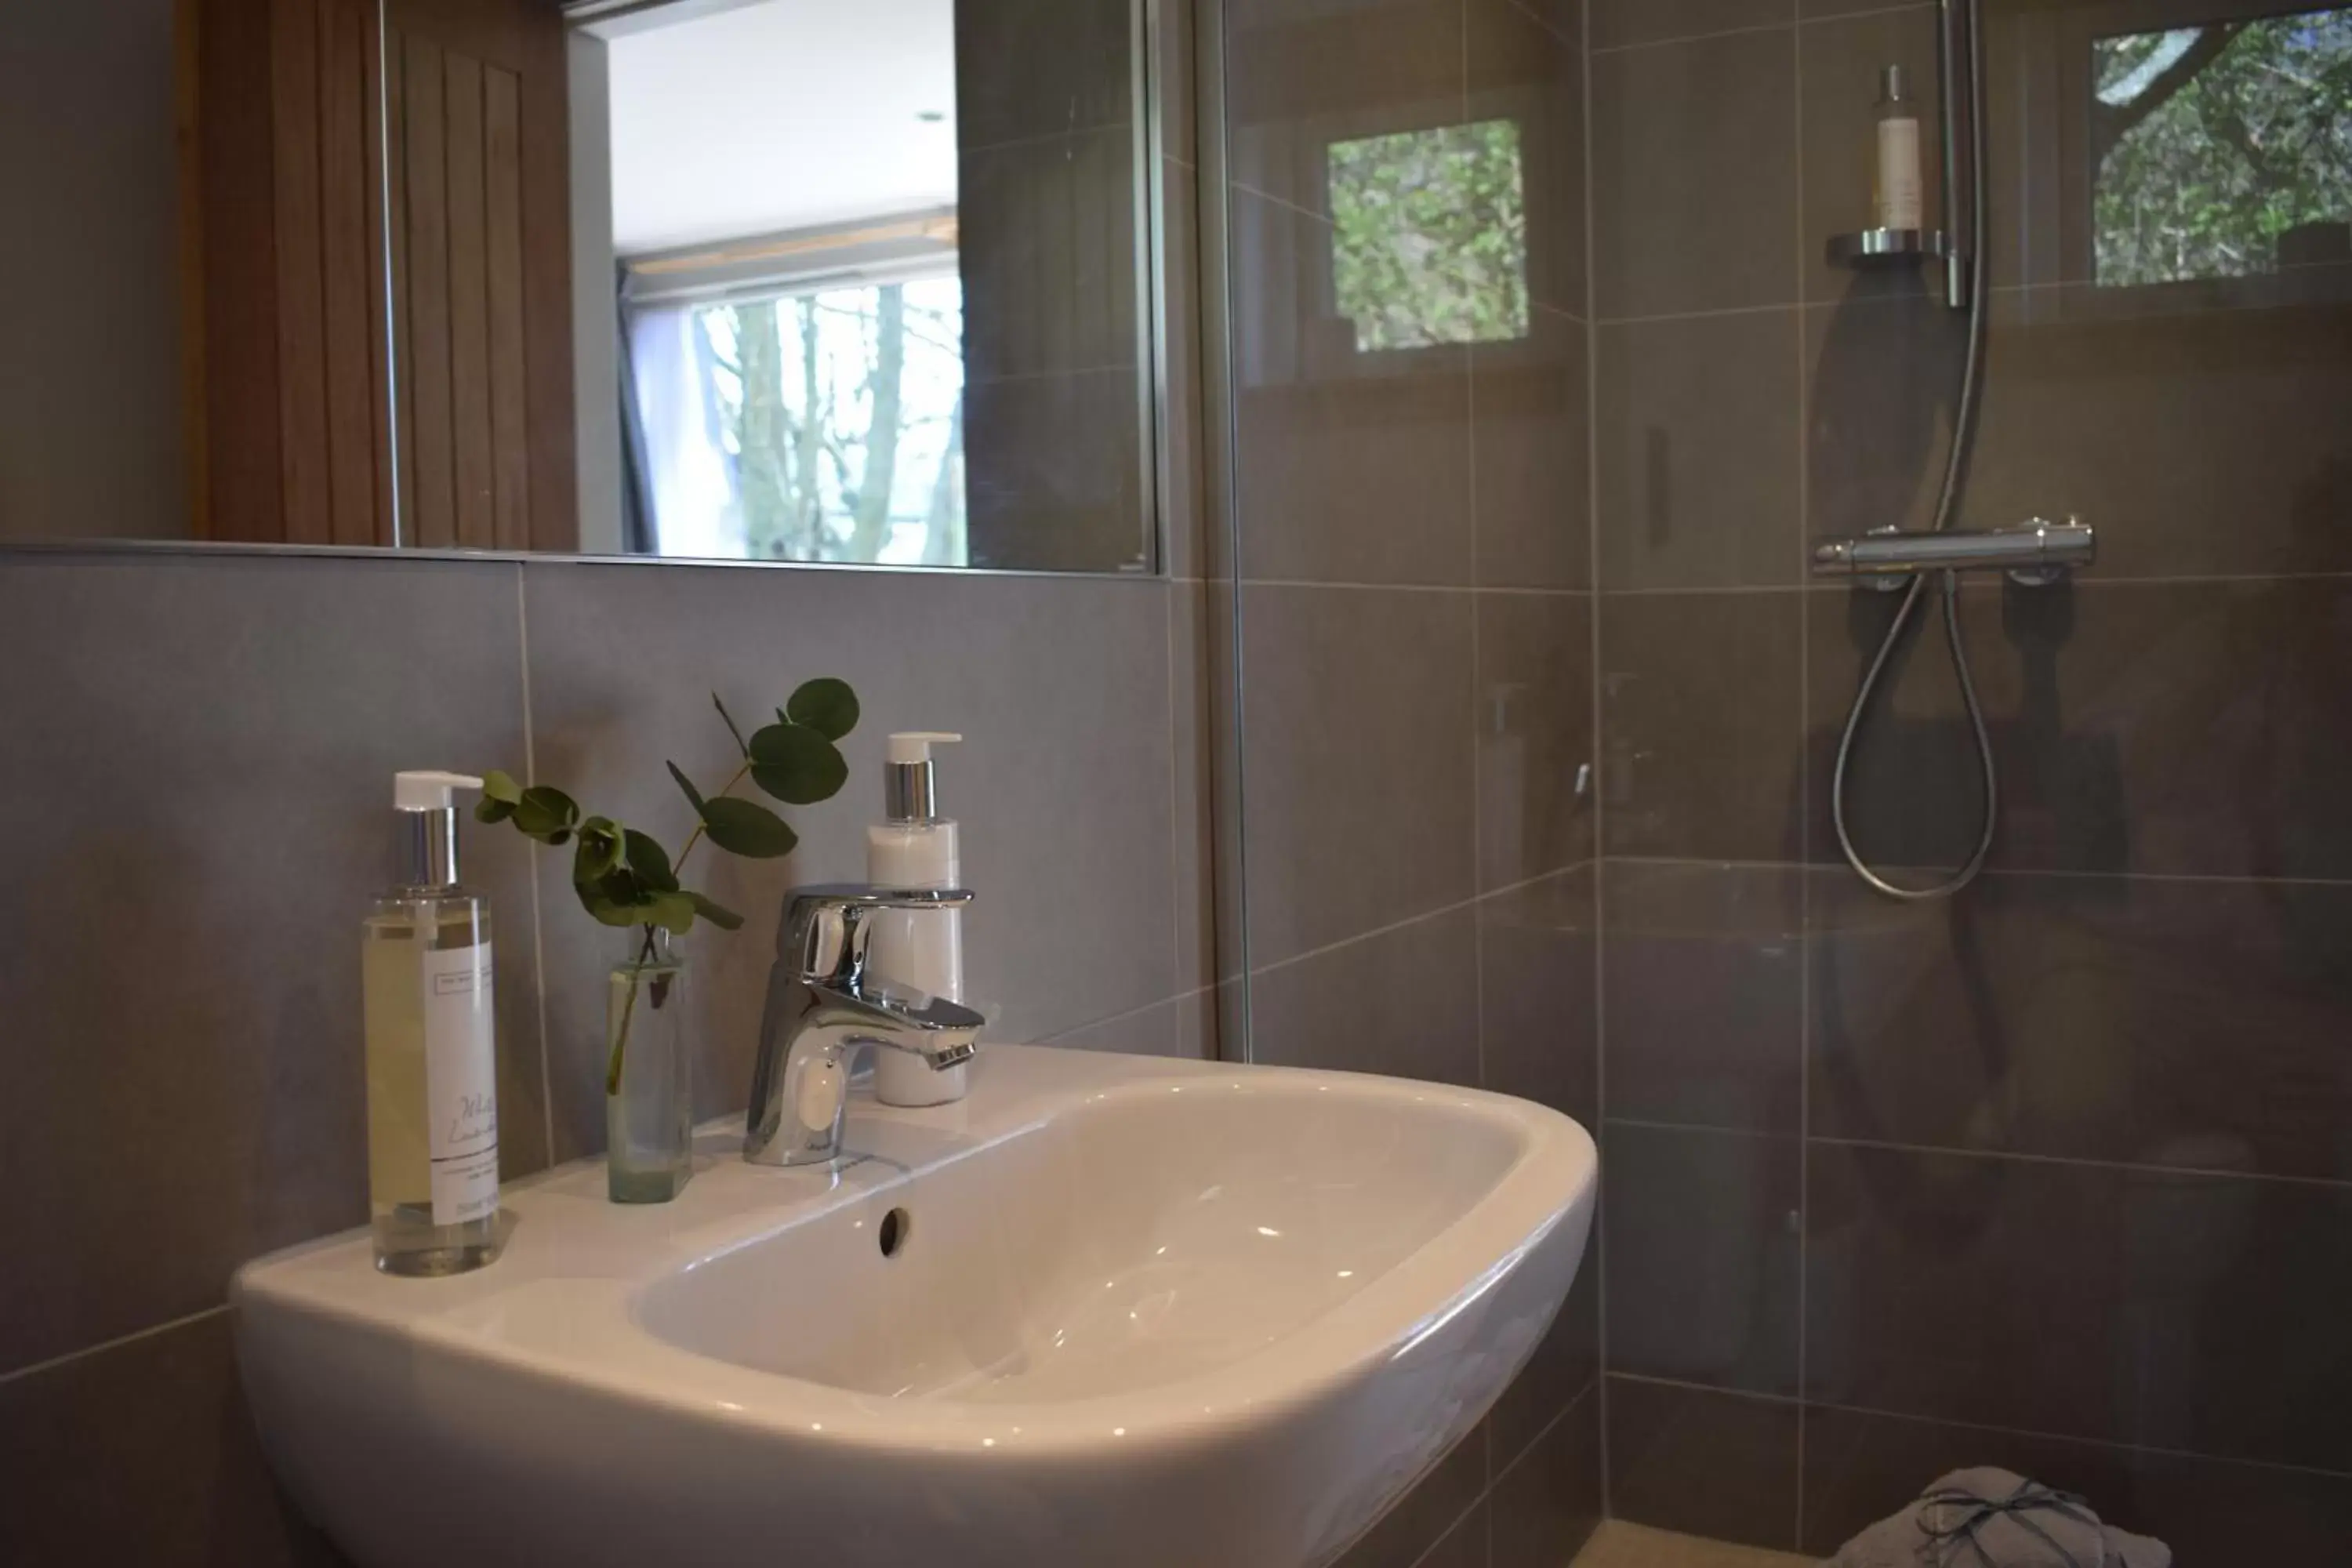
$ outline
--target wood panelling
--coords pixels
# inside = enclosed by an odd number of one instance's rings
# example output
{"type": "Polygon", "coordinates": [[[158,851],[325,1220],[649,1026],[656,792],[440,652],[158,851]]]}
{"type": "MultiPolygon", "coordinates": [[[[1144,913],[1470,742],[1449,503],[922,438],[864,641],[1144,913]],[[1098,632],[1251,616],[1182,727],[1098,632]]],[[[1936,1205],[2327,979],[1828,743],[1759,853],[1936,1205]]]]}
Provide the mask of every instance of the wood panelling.
{"type": "Polygon", "coordinates": [[[401,121],[392,133],[405,160],[405,211],[394,216],[407,231],[406,291],[394,297],[394,312],[403,318],[403,330],[395,340],[406,355],[396,365],[409,415],[404,436],[413,449],[414,490],[403,510],[410,542],[431,549],[457,543],[452,400],[450,296],[445,60],[441,50],[427,39],[402,39],[405,68],[401,121]]]}
{"type": "Polygon", "coordinates": [[[520,84],[511,72],[491,67],[485,77],[486,208],[488,284],[490,414],[496,543],[504,550],[530,547],[527,357],[520,161],[520,84]]]}
{"type": "Polygon", "coordinates": [[[386,16],[405,71],[394,100],[394,301],[404,319],[394,339],[409,371],[403,409],[413,428],[415,504],[408,511],[416,542],[477,548],[576,549],[571,415],[569,209],[563,37],[551,7],[536,0],[487,0],[461,5],[433,0],[390,0],[386,16]]]}
{"type": "MultiPolygon", "coordinates": [[[[331,540],[338,544],[375,544],[383,451],[375,434],[383,412],[379,313],[371,307],[370,293],[382,293],[381,226],[370,216],[374,182],[340,178],[321,183],[321,258],[326,342],[340,347],[362,343],[366,352],[340,352],[325,356],[326,410],[331,463],[331,540]]],[[[368,17],[362,8],[337,4],[320,10],[320,65],[321,168],[362,170],[381,166],[370,155],[368,112],[373,101],[368,17]]]]}
{"type": "Polygon", "coordinates": [[[203,301],[192,365],[190,429],[202,433],[194,510],[203,536],[247,541],[515,549],[573,549],[565,49],[554,0],[387,0],[380,15],[376,0],[184,0],[193,62],[184,116],[196,147],[187,164],[190,295],[203,301]]]}

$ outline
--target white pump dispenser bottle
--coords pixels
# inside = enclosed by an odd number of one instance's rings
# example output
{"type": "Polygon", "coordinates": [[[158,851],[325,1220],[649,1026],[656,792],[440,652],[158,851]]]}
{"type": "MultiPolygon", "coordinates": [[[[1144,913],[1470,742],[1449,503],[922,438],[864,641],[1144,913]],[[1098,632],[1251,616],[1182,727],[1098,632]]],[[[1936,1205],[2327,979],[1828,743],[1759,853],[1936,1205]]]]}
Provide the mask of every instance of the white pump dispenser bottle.
{"type": "MultiPolygon", "coordinates": [[[[957,823],[939,816],[932,746],[959,742],[961,735],[944,732],[899,732],[889,735],[885,771],[886,820],[868,830],[868,880],[877,886],[917,889],[960,887],[961,869],[957,823]]],[[[963,1000],[961,910],[878,911],[873,916],[867,962],[877,976],[949,1000],[963,1000]]],[[[968,1089],[967,1065],[935,1071],[918,1057],[902,1051],[874,1052],[876,1096],[886,1105],[920,1107],[961,1100],[968,1089]]]]}

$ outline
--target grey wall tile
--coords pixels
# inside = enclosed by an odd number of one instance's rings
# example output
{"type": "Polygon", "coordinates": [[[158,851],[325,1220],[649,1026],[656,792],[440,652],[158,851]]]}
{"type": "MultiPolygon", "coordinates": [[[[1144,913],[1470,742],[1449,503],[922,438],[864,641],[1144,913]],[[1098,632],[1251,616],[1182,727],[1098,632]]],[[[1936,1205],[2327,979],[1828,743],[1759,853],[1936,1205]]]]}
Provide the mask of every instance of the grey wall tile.
{"type": "Polygon", "coordinates": [[[971,564],[975,566],[1103,573],[1141,572],[1151,554],[1137,411],[1140,390],[1135,370],[1123,367],[967,384],[964,395],[968,528],[971,564]]]}
{"type": "Polygon", "coordinates": [[[1801,1161],[1795,1139],[1612,1122],[1605,1129],[1603,1201],[1607,1243],[1608,1359],[1609,1370],[1757,1393],[1794,1394],[1798,1368],[1801,1161]]]}
{"type": "Polygon", "coordinates": [[[1462,5],[1433,0],[1343,0],[1339,5],[1307,6],[1271,0],[1245,0],[1224,8],[1228,168],[1234,182],[1315,213],[1328,214],[1327,150],[1333,142],[1458,122],[1463,107],[1464,27],[1462,5]]]}
{"type": "MultiPolygon", "coordinates": [[[[2352,1180],[2352,887],[2005,875],[1981,880],[1963,902],[1901,907],[1877,898],[1840,869],[1817,874],[1811,906],[1811,1125],[1816,1133],[1883,1142],[1993,1149],[2155,1165],[2352,1180]]],[[[1612,1105],[1621,1077],[1612,1058],[1612,1105]]]]}
{"type": "Polygon", "coordinates": [[[1241,521],[1240,563],[1244,577],[1264,580],[1466,584],[1473,577],[1470,351],[1457,345],[1359,354],[1355,330],[1328,297],[1330,226],[1277,203],[1237,191],[1232,206],[1236,495],[1241,521]]]}
{"type": "Polygon", "coordinates": [[[1233,751],[1230,685],[1218,679],[1220,667],[1230,669],[1229,651],[1211,646],[1221,626],[1230,631],[1230,617],[1213,615],[1213,601],[1230,590],[1199,583],[1175,582],[1170,586],[1171,772],[1171,845],[1175,984],[1186,992],[1213,984],[1216,979],[1216,847],[1219,768],[1233,751]]]}
{"type": "Polygon", "coordinates": [[[1496,1477],[1490,1501],[1490,1568],[1559,1568],[1572,1562],[1603,1514],[1599,1390],[1591,1388],[1528,1449],[1496,1477]]]}
{"type": "Polygon", "coordinates": [[[1616,47],[1789,22],[1794,16],[1789,0],[1590,0],[1591,42],[1595,48],[1616,47]]]}
{"type": "Polygon", "coordinates": [[[1189,996],[1171,1000],[1045,1037],[1035,1042],[1062,1048],[1150,1056],[1198,1058],[1202,1056],[1197,999],[1189,996]]]}
{"type": "MultiPolygon", "coordinates": [[[[29,910],[0,958],[0,1057],[11,1086],[0,1141],[0,1225],[25,1267],[0,1298],[0,1368],[21,1365],[218,1304],[232,1269],[253,1255],[366,1219],[364,1074],[358,931],[371,900],[401,868],[391,777],[399,768],[494,766],[521,754],[521,667],[513,567],[375,561],[60,555],[12,559],[0,573],[0,665],[22,673],[7,702],[8,747],[0,755],[0,808],[23,827],[14,872],[29,910]]],[[[467,879],[493,896],[499,955],[501,1153],[509,1177],[546,1163],[526,855],[519,840],[474,833],[467,879]]]]}
{"type": "Polygon", "coordinates": [[[1456,1445],[1339,1559],[1333,1568],[1415,1568],[1426,1552],[1479,1502],[1487,1482],[1486,1430],[1482,1424],[1456,1445]]]}
{"type": "Polygon", "coordinates": [[[1467,900],[1474,887],[1471,600],[1464,594],[1255,586],[1243,589],[1243,798],[1251,965],[1263,966],[1344,938],[1467,900]]]}
{"type": "Polygon", "coordinates": [[[1990,344],[1984,423],[1969,492],[1969,526],[2012,526],[2029,517],[2076,514],[2101,530],[2101,575],[2234,574],[2352,570],[2352,534],[2340,525],[2352,494],[2352,456],[2342,438],[2345,410],[2352,405],[2352,305],[2111,315],[2100,289],[2086,288],[1998,295],[1990,344]]]}
{"type": "MultiPolygon", "coordinates": [[[[2114,291],[2081,288],[1997,294],[1983,416],[1959,526],[2013,527],[2031,517],[2078,515],[2099,530],[2101,558],[2095,577],[2327,572],[2352,565],[2346,531],[2336,526],[2352,478],[2336,428],[2352,392],[2352,307],[2149,311],[2110,303],[2114,291]]],[[[1916,288],[1902,296],[1808,310],[1809,476],[1813,534],[1855,534],[1887,521],[1921,529],[1931,520],[1961,367],[1966,321],[1916,288]]]]}
{"type": "Polygon", "coordinates": [[[1800,1410],[1793,1402],[1769,1400],[1612,1376],[1607,1383],[1611,1516],[1688,1533],[1787,1551],[1795,1544],[1800,1410]]]}
{"type": "Polygon", "coordinates": [[[1517,0],[1465,0],[1466,119],[1471,124],[1507,118],[1516,126],[1519,141],[1527,292],[1531,302],[1581,318],[1587,313],[1586,177],[1583,57],[1573,34],[1559,31],[1559,17],[1544,15],[1540,4],[1523,5],[1517,0]]]}
{"type": "Polygon", "coordinates": [[[964,293],[964,353],[967,376],[971,382],[1134,365],[1139,355],[1134,132],[1122,123],[1086,132],[1056,126],[1055,134],[962,153],[959,165],[958,256],[964,293]]]}
{"type": "Polygon", "coordinates": [[[1251,1059],[1255,1062],[1375,1073],[1475,1087],[1480,1077],[1476,999],[1460,987],[1431,983],[1431,976],[1475,973],[1475,913],[1458,909],[1351,942],[1252,974],[1250,997],[1251,1059]]]}
{"type": "Polygon", "coordinates": [[[0,1381],[0,1447],[10,1458],[7,1479],[0,1487],[0,1560],[17,1565],[139,1563],[144,1568],[343,1568],[345,1559],[307,1523],[270,1477],[238,1384],[226,1313],[218,1313],[15,1379],[0,1381]]]}
{"type": "Polygon", "coordinates": [[[1523,343],[1475,345],[1470,350],[1476,580],[1482,586],[1507,588],[1586,588],[1591,584],[1588,353],[1589,330],[1565,315],[1538,308],[1533,315],[1531,336],[1523,343]]]}
{"type": "Polygon", "coordinates": [[[1598,52],[1591,66],[1595,308],[1601,320],[1792,303],[1798,297],[1796,56],[1793,28],[1771,28],[1657,47],[1598,52]]]}
{"type": "MultiPolygon", "coordinates": [[[[1917,276],[1911,276],[1889,297],[1853,300],[1839,306],[1809,306],[1804,313],[1806,546],[1826,538],[1858,536],[1890,523],[1916,532],[1931,527],[1948,454],[1948,436],[1963,364],[1966,319],[1926,293],[1917,276]]],[[[1998,526],[1976,508],[1982,521],[1968,526],[1998,526]]]]}
{"type": "Polygon", "coordinates": [[[1015,0],[1010,4],[965,7],[955,16],[957,68],[955,112],[958,141],[967,148],[1125,123],[1130,119],[1134,48],[1131,8],[1114,0],[1015,0]],[[1038,47],[1040,39],[1052,39],[1052,47],[1038,47]]]}
{"type": "MultiPolygon", "coordinates": [[[[2352,875],[2352,822],[2339,807],[2352,787],[2352,685],[2336,678],[2352,660],[2352,584],[2339,578],[2168,584],[2077,584],[2069,591],[1978,588],[1962,594],[1963,623],[2001,775],[2001,827],[1992,863],[2000,868],[2338,878],[2352,875]]],[[[1849,778],[1849,816],[1865,855],[1895,866],[1952,866],[1973,844],[1981,817],[1971,742],[1938,629],[1913,637],[1857,743],[1849,778]]],[[[1825,780],[1859,679],[1895,610],[1885,596],[1831,590],[1809,596],[1810,741],[1816,780],[1825,780]]],[[[1833,858],[1826,786],[1812,791],[1812,855],[1833,858]]]]}
{"type": "Polygon", "coordinates": [[[1420,1558],[1414,1568],[1486,1568],[1488,1559],[1489,1504],[1483,1499],[1420,1558]]]}
{"type": "MultiPolygon", "coordinates": [[[[687,878],[748,917],[741,932],[697,935],[694,984],[705,1054],[698,1060],[697,1109],[711,1116],[738,1107],[744,1089],[783,892],[796,882],[864,879],[864,828],[878,816],[880,751],[891,729],[954,728],[969,737],[940,761],[942,808],[961,822],[964,874],[981,898],[966,917],[967,993],[992,1016],[995,1038],[1032,1038],[1174,996],[1168,589],[1161,584],[1076,579],[622,568],[536,563],[527,569],[538,771],[595,808],[677,841],[688,815],[660,763],[669,758],[707,784],[726,777],[733,747],[708,705],[714,689],[749,722],[814,675],[838,674],[858,688],[865,715],[846,744],[850,783],[832,802],[787,811],[803,845],[782,863],[713,858],[687,878]]],[[[572,903],[564,858],[542,854],[550,1045],[559,1148],[566,1158],[601,1147],[601,978],[616,943],[572,903]]]]}
{"type": "Polygon", "coordinates": [[[1600,582],[1604,589],[1800,585],[1803,561],[1800,527],[1801,413],[1799,312],[1776,310],[1599,327],[1596,337],[1595,441],[1600,582]]]}
{"type": "Polygon", "coordinates": [[[1803,812],[1800,679],[1801,594],[1601,595],[1601,751],[1604,847],[1613,855],[1784,861],[1798,857],[1803,812]]]}
{"type": "Polygon", "coordinates": [[[1923,191],[1927,227],[1946,227],[1937,141],[1941,111],[1937,61],[1937,18],[1933,5],[1876,10],[1856,3],[1849,8],[1871,13],[1809,25],[1799,28],[1804,292],[1808,300],[1831,300],[1912,289],[1931,269],[1861,269],[1830,265],[1825,253],[1828,237],[1875,226],[1876,106],[1881,69],[1887,65],[1902,65],[1919,121],[1923,191]]]}
{"type": "Polygon", "coordinates": [[[2332,1560],[2352,1536],[2352,1479],[1814,1406],[1806,1412],[1804,1551],[1825,1555],[1869,1524],[1897,1512],[1941,1474],[1968,1466],[1997,1465],[2083,1497],[2105,1522],[2163,1540],[2179,1563],[2317,1563],[2332,1560]]]}
{"type": "Polygon", "coordinates": [[[1589,777],[1581,773],[1591,762],[1591,602],[1588,595],[1481,593],[1475,598],[1479,704],[1476,756],[1480,889],[1506,888],[1581,863],[1591,855],[1593,811],[1589,777]]]}
{"type": "Polygon", "coordinates": [[[1489,1415],[1494,1464],[1499,1477],[1548,1432],[1573,1402],[1591,1396],[1600,1370],[1599,1304],[1600,1249],[1596,1239],[1589,1238],[1584,1260],[1550,1329],[1528,1363],[1497,1401],[1489,1415]]]}
{"type": "Polygon", "coordinates": [[[2352,1187],[1814,1143],[1810,1155],[1807,1313],[1809,1393],[1828,1402],[1939,1419],[2344,1470],[2352,1468],[2352,1330],[2342,1314],[2311,1310],[2352,1289],[2352,1187]]]}
{"type": "Polygon", "coordinates": [[[1477,907],[1484,1088],[1544,1103],[1591,1127],[1597,1123],[1598,1021],[1595,1005],[1595,867],[1588,866],[1481,900],[1477,907]]]}
{"type": "Polygon", "coordinates": [[[1603,867],[1605,1035],[1610,1114],[1632,1120],[1795,1134],[1801,1130],[1802,871],[1773,868],[1613,862],[1603,867]]]}

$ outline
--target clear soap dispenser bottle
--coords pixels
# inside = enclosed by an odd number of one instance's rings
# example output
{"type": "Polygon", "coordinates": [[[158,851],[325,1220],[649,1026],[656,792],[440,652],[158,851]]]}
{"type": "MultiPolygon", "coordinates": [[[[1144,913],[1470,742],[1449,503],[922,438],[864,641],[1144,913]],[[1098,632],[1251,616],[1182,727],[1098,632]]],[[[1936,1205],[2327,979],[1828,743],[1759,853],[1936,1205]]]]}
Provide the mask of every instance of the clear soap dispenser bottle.
{"type": "Polygon", "coordinates": [[[403,825],[407,864],[402,883],[379,894],[362,927],[362,964],[371,1208],[376,1268],[391,1275],[443,1276],[484,1267],[498,1257],[499,1165],[492,951],[489,901],[459,884],[456,790],[479,788],[480,779],[434,771],[397,773],[394,803],[403,825]]]}
{"type": "MultiPolygon", "coordinates": [[[[868,828],[868,879],[877,886],[915,889],[949,889],[961,885],[957,823],[939,816],[932,746],[961,741],[961,735],[943,732],[898,732],[888,737],[885,779],[886,820],[868,828]]],[[[885,979],[949,1000],[963,1000],[961,910],[878,911],[873,916],[867,959],[874,972],[885,979]]],[[[907,1051],[874,1052],[876,1097],[887,1105],[920,1107],[959,1100],[967,1092],[967,1065],[937,1070],[907,1051]]]]}

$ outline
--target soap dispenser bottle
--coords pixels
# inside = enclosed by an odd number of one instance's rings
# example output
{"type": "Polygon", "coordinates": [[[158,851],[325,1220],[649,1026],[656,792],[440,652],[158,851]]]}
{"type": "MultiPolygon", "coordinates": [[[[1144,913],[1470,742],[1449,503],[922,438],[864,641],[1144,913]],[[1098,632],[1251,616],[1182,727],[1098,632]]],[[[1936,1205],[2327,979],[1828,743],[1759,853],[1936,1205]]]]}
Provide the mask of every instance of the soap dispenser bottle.
{"type": "Polygon", "coordinates": [[[401,822],[407,866],[400,883],[378,895],[362,930],[371,1213],[376,1268],[389,1275],[443,1276],[484,1267],[498,1257],[499,1166],[492,948],[489,901],[459,883],[456,790],[480,788],[478,778],[436,771],[397,773],[394,801],[401,822]]]}
{"type": "MultiPolygon", "coordinates": [[[[932,746],[961,741],[958,733],[901,732],[889,735],[885,768],[885,820],[868,831],[868,880],[878,886],[914,889],[950,889],[961,885],[957,823],[939,816],[932,746]]],[[[867,962],[879,977],[950,1000],[963,1000],[961,910],[878,911],[873,916],[867,962]]],[[[968,1068],[964,1064],[936,1071],[918,1057],[901,1051],[878,1051],[874,1054],[876,1095],[884,1104],[923,1107],[961,1100],[966,1092],[968,1068]]]]}

